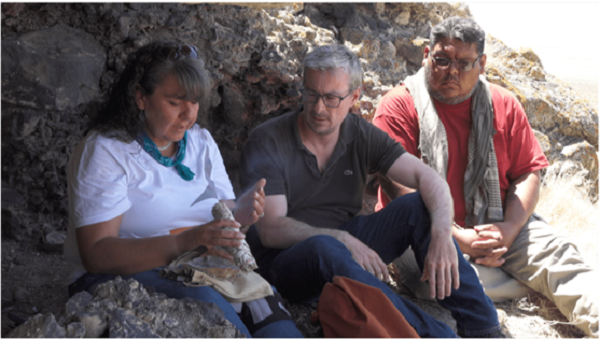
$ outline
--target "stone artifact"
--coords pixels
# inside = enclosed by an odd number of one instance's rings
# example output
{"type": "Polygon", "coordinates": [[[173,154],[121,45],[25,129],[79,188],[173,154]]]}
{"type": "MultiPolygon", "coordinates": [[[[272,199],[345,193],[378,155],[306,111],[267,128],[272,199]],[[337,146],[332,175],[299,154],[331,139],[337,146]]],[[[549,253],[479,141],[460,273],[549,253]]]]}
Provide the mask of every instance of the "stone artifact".
{"type": "MultiPolygon", "coordinates": [[[[273,295],[273,291],[269,283],[253,270],[257,268],[255,260],[246,241],[242,240],[241,247],[215,247],[233,255],[233,262],[218,256],[208,255],[203,255],[206,251],[206,247],[202,246],[183,254],[171,262],[171,264],[161,270],[160,276],[179,281],[189,287],[208,286],[212,287],[230,302],[245,302],[273,295]]],[[[218,203],[213,206],[212,213],[216,220],[226,219],[234,220],[232,213],[224,203],[218,203]]],[[[225,228],[230,230],[239,231],[233,228],[225,228]]]]}
{"type": "MultiPolygon", "coordinates": [[[[220,257],[214,256],[201,256],[207,251],[206,247],[202,246],[181,255],[170,263],[168,267],[164,271],[171,271],[179,266],[183,266],[203,271],[217,279],[233,281],[239,276],[239,271],[246,272],[252,272],[258,267],[247,243],[245,240],[241,240],[241,247],[216,247],[226,251],[234,256],[233,264],[229,261],[220,257]]],[[[217,220],[225,219],[230,220],[235,220],[229,208],[223,203],[219,202],[214,205],[212,211],[213,217],[217,220]]],[[[237,230],[233,228],[225,228],[231,230],[237,230]]]]}
{"type": "MultiPolygon", "coordinates": [[[[240,268],[244,272],[249,272],[253,271],[258,267],[254,258],[251,252],[248,244],[245,240],[241,240],[241,247],[223,247],[223,249],[234,256],[234,264],[240,268]]],[[[224,219],[235,221],[233,214],[225,204],[220,202],[213,206],[212,213],[215,220],[219,220],[224,219]]],[[[236,230],[232,228],[228,228],[226,229],[236,230]]]]}

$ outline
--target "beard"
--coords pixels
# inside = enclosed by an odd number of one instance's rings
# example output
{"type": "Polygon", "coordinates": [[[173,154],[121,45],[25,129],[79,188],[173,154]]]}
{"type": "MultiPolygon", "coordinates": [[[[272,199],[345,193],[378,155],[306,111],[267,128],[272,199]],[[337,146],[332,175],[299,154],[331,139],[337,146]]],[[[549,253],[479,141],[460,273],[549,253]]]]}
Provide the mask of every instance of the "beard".
{"type": "MultiPolygon", "coordinates": [[[[427,89],[431,97],[435,100],[446,104],[455,105],[465,101],[469,99],[473,94],[475,90],[476,86],[473,87],[469,93],[463,96],[459,96],[448,98],[443,96],[439,91],[432,89],[430,83],[432,81],[431,70],[431,66],[429,62],[424,65],[426,78],[427,79],[426,84],[427,89]]],[[[452,78],[457,82],[460,82],[458,77],[452,75],[448,73],[443,81],[446,81],[452,78]]]]}

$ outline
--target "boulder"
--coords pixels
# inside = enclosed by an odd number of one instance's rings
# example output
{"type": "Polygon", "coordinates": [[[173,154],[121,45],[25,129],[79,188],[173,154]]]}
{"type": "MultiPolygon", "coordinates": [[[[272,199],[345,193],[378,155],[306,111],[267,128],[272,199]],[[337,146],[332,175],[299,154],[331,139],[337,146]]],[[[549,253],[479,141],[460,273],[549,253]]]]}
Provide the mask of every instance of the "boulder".
{"type": "MultiPolygon", "coordinates": [[[[96,309],[91,311],[82,311],[77,313],[73,315],[74,323],[79,324],[83,327],[83,332],[85,332],[85,336],[89,338],[98,338],[104,335],[108,327],[107,317],[104,312],[98,312],[96,309]]],[[[80,325],[73,325],[78,327],[80,325]]]]}
{"type": "Polygon", "coordinates": [[[66,332],[66,336],[69,338],[84,338],[86,333],[86,331],[85,326],[81,323],[75,322],[67,325],[66,332]]]}
{"type": "Polygon", "coordinates": [[[109,338],[157,338],[159,337],[151,328],[149,324],[136,317],[126,310],[119,308],[112,313],[109,325],[109,338]]]}
{"type": "Polygon", "coordinates": [[[77,293],[71,297],[68,301],[65,306],[65,315],[69,318],[76,314],[81,313],[86,307],[93,299],[92,295],[85,291],[77,293]]]}
{"type": "Polygon", "coordinates": [[[57,323],[53,314],[36,314],[26,322],[9,333],[7,337],[12,338],[64,338],[66,334],[65,328],[57,323]]]}
{"type": "Polygon", "coordinates": [[[48,29],[28,33],[18,36],[2,39],[2,101],[39,109],[54,110],[62,111],[88,102],[96,97],[99,93],[99,81],[105,68],[106,56],[106,51],[90,34],[64,25],[57,25],[48,29]]]}

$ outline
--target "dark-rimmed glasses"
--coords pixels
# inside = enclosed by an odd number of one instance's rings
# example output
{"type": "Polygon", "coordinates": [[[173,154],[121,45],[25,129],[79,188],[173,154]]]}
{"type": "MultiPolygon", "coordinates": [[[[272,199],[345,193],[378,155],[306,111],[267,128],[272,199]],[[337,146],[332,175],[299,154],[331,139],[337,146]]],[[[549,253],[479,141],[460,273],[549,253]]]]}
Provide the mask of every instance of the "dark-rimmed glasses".
{"type": "Polygon", "coordinates": [[[466,72],[471,70],[477,61],[481,58],[482,54],[477,57],[474,61],[458,60],[454,61],[446,58],[438,57],[432,57],[433,61],[434,61],[437,68],[444,69],[449,68],[450,64],[455,63],[459,71],[466,72]]]}
{"type": "Polygon", "coordinates": [[[189,57],[193,59],[198,59],[198,51],[196,46],[192,45],[181,45],[174,47],[164,47],[159,51],[163,56],[173,61],[178,60],[184,56],[189,57]]]}
{"type": "Polygon", "coordinates": [[[341,102],[353,92],[352,88],[346,96],[342,97],[331,94],[327,94],[321,95],[312,91],[306,89],[302,89],[303,101],[310,103],[317,103],[319,99],[323,98],[323,102],[326,107],[333,108],[338,108],[341,102]]]}

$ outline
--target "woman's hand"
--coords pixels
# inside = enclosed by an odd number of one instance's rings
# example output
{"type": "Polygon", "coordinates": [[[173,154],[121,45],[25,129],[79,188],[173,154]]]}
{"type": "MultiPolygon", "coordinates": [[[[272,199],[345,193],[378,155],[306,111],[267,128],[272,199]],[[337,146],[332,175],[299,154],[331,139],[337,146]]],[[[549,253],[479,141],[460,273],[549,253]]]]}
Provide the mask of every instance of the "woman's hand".
{"type": "Polygon", "coordinates": [[[264,215],[265,197],[264,187],[266,183],[266,179],[263,178],[256,182],[250,189],[240,196],[240,197],[237,201],[234,213],[234,217],[241,225],[246,226],[254,224],[264,215]]]}
{"type": "Polygon", "coordinates": [[[235,247],[241,246],[241,240],[245,239],[245,235],[237,230],[242,226],[238,222],[229,220],[221,219],[223,220],[215,220],[206,224],[195,227],[185,231],[177,235],[177,242],[180,254],[191,250],[199,246],[204,246],[209,250],[205,253],[208,255],[218,256],[231,261],[233,260],[233,256],[225,251],[215,248],[216,246],[235,247]],[[233,230],[225,228],[235,228],[233,230]]]}

